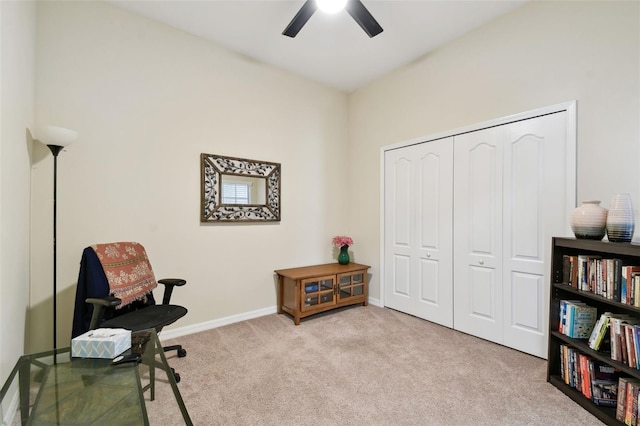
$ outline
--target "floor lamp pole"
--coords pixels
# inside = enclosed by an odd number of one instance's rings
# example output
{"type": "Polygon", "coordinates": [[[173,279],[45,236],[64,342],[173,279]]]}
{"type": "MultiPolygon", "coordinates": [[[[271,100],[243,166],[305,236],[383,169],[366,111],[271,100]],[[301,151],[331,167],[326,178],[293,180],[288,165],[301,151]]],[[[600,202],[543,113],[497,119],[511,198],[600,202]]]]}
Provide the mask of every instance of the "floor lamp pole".
{"type": "Polygon", "coordinates": [[[55,363],[57,352],[57,158],[59,153],[63,147],[56,145],[47,145],[51,151],[54,157],[53,178],[53,345],[54,361],[55,363]]]}

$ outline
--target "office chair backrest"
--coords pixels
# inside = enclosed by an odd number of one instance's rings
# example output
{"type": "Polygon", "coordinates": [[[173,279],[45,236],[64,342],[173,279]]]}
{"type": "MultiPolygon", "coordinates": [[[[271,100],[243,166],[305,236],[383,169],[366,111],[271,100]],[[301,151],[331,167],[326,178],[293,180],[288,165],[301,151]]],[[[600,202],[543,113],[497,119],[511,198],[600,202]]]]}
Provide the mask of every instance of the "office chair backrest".
{"type": "Polygon", "coordinates": [[[152,269],[143,246],[137,243],[125,242],[120,243],[98,244],[84,249],[81,261],[77,287],[72,331],[73,338],[89,330],[94,307],[84,301],[88,298],[97,298],[112,295],[123,301],[116,309],[108,310],[103,320],[108,320],[140,308],[156,304],[152,291],[157,285],[152,269]]]}

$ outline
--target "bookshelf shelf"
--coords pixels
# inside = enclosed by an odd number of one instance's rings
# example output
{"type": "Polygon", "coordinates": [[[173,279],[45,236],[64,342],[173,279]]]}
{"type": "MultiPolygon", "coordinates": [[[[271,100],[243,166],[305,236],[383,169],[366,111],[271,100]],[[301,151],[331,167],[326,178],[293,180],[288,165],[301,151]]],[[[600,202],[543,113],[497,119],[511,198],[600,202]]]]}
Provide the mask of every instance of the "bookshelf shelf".
{"type": "Polygon", "coordinates": [[[611,354],[606,348],[596,351],[589,346],[588,339],[574,339],[560,332],[560,300],[571,300],[585,303],[590,306],[597,308],[597,316],[600,317],[603,313],[624,314],[640,321],[640,307],[622,303],[589,291],[576,288],[569,282],[562,282],[566,275],[566,266],[563,262],[565,256],[590,256],[604,259],[619,258],[622,265],[640,265],[640,245],[625,243],[614,243],[605,241],[585,240],[555,237],[552,242],[551,273],[549,323],[549,344],[547,381],[606,424],[611,425],[624,425],[625,423],[616,419],[616,408],[597,405],[579,390],[567,384],[562,373],[566,367],[560,351],[563,346],[573,352],[583,354],[595,361],[606,364],[619,370],[622,376],[640,379],[640,370],[611,358],[611,354]]]}
{"type": "Polygon", "coordinates": [[[618,422],[616,419],[616,410],[613,408],[599,406],[590,401],[589,399],[585,398],[583,394],[566,384],[565,384],[561,376],[551,376],[548,381],[569,397],[604,423],[610,425],[624,425],[624,423],[618,422]]]}

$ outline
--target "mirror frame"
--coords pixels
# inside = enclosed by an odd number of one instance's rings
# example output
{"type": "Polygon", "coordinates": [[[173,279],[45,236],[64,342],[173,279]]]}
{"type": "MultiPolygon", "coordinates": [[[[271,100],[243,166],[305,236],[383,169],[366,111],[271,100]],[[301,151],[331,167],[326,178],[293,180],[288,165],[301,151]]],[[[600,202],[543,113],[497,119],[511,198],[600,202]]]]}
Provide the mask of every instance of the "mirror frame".
{"type": "Polygon", "coordinates": [[[280,206],[280,195],[281,167],[280,163],[269,162],[201,153],[201,195],[200,218],[201,222],[252,222],[281,221],[280,206]],[[222,175],[265,178],[266,182],[266,204],[221,204],[221,195],[222,175]]]}

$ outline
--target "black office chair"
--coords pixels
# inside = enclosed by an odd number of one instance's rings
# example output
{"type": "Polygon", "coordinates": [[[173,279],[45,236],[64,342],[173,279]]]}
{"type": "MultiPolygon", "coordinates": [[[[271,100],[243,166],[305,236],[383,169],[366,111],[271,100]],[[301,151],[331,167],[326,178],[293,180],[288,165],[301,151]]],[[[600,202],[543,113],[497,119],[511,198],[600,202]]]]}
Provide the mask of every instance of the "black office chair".
{"type": "MultiPolygon", "coordinates": [[[[152,291],[157,285],[144,247],[138,243],[124,242],[119,243],[100,244],[85,248],[82,256],[76,294],[72,332],[72,338],[96,328],[122,328],[130,330],[134,333],[139,331],[153,328],[159,333],[164,326],[172,324],[187,313],[187,309],[181,306],[169,304],[174,287],[186,285],[186,280],[174,278],[164,279],[156,281],[165,286],[162,304],[156,304],[152,291]]],[[[165,352],[176,350],[178,357],[184,357],[188,353],[179,345],[163,347],[165,352]]],[[[180,382],[180,376],[172,369],[176,382],[180,382]]]]}

